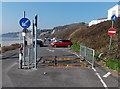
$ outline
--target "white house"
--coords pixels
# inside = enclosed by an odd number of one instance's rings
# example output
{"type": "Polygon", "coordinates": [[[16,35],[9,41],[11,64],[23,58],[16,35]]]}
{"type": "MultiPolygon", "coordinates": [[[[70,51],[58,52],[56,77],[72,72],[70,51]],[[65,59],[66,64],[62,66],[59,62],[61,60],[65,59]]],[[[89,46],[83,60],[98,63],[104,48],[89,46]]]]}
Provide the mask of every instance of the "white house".
{"type": "Polygon", "coordinates": [[[89,22],[89,26],[91,26],[105,21],[110,20],[111,20],[112,15],[117,15],[115,16],[120,17],[120,0],[117,4],[108,10],[108,17],[104,19],[93,20],[89,22]]]}
{"type": "Polygon", "coordinates": [[[117,15],[115,16],[120,17],[120,0],[117,4],[108,10],[108,20],[111,20],[112,15],[117,15]]]}

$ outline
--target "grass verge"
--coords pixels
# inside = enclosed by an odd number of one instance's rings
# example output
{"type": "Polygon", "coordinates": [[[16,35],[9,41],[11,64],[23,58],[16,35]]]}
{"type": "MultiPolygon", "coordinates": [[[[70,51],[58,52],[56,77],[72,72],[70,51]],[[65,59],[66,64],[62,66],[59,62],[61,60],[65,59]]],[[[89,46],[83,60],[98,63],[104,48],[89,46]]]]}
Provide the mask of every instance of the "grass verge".
{"type": "Polygon", "coordinates": [[[10,50],[14,50],[20,47],[20,44],[16,43],[17,44],[13,44],[9,46],[3,46],[1,52],[3,53],[10,50]]]}
{"type": "Polygon", "coordinates": [[[117,71],[120,72],[120,61],[111,59],[110,59],[106,61],[106,67],[108,67],[109,68],[117,71]]]}
{"type": "MultiPolygon", "coordinates": [[[[103,61],[105,62],[105,66],[109,68],[110,69],[116,70],[116,71],[120,72],[120,61],[111,59],[107,60],[104,60],[104,57],[101,56],[100,59],[98,56],[101,54],[97,53],[96,53],[94,57],[96,61],[96,62],[103,61]]],[[[73,45],[71,46],[71,50],[72,49],[77,52],[81,51],[80,50],[80,46],[77,42],[73,41],[72,40],[73,45]]]]}

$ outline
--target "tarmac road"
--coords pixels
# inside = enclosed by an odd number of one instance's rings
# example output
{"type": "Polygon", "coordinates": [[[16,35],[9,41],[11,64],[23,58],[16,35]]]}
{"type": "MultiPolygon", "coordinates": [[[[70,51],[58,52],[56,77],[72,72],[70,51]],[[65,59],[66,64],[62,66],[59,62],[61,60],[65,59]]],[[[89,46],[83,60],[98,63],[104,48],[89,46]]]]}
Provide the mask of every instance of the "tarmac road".
{"type": "MultiPolygon", "coordinates": [[[[41,64],[41,60],[38,64],[38,68],[36,70],[32,69],[18,69],[18,49],[16,50],[10,51],[3,54],[2,65],[2,86],[5,87],[102,87],[104,88],[106,84],[108,86],[106,87],[118,87],[118,78],[111,75],[110,75],[105,78],[102,76],[109,72],[107,71],[105,71],[104,68],[100,67],[101,66],[96,66],[95,70],[91,69],[93,68],[85,67],[42,67],[41,64]]],[[[59,58],[77,58],[78,56],[69,48],[54,48],[47,46],[49,47],[42,47],[39,49],[39,57],[42,57],[42,60],[46,60],[49,58],[53,58],[56,56],[59,58]]],[[[116,88],[112,88],[114,89],[116,88]]]]}

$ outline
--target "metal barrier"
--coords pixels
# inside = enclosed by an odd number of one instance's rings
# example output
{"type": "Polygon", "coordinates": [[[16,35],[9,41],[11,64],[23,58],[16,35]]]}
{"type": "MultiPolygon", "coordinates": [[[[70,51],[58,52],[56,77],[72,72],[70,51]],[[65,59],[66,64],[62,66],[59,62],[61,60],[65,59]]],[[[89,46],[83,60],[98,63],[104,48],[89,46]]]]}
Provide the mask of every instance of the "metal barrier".
{"type": "Polygon", "coordinates": [[[84,61],[85,60],[89,62],[88,63],[92,65],[93,68],[94,64],[94,58],[95,50],[84,46],[80,45],[80,55],[84,61]]]}
{"type": "MultiPolygon", "coordinates": [[[[25,52],[25,60],[23,60],[20,56],[20,60],[22,60],[22,66],[30,68],[30,67],[33,68],[34,68],[35,64],[36,66],[35,62],[36,64],[35,60],[36,62],[40,57],[40,47],[41,46],[37,45],[37,57],[38,59],[36,61],[35,58],[35,48],[31,46],[24,48],[26,49],[25,52]]],[[[19,67],[20,69],[20,66],[19,67]]]]}
{"type": "Polygon", "coordinates": [[[28,65],[29,67],[33,65],[35,61],[34,56],[35,56],[34,53],[34,48],[32,47],[30,48],[28,48],[28,65]]]}
{"type": "MultiPolygon", "coordinates": [[[[24,44],[25,46],[24,48],[22,44],[22,46],[23,50],[21,51],[19,51],[19,67],[20,69],[25,68],[36,68],[37,63],[35,63],[39,60],[36,58],[40,58],[40,49],[39,51],[40,47],[41,46],[37,45],[37,51],[35,51],[35,47],[33,47],[33,42],[35,39],[31,33],[32,32],[27,32],[26,35],[25,40],[26,44],[24,44]],[[35,54],[37,54],[37,57],[35,57],[35,54]]],[[[22,39],[23,38],[22,33],[19,33],[19,39],[22,39]]]]}
{"type": "Polygon", "coordinates": [[[37,45],[37,58],[40,58],[41,54],[40,56],[40,47],[41,46],[37,45]]]}
{"type": "Polygon", "coordinates": [[[34,67],[36,62],[34,62],[38,60],[40,57],[40,47],[41,46],[37,45],[37,57],[38,59],[36,60],[35,59],[35,48],[33,47],[28,48],[28,55],[27,62],[27,66],[32,67],[34,67]]]}

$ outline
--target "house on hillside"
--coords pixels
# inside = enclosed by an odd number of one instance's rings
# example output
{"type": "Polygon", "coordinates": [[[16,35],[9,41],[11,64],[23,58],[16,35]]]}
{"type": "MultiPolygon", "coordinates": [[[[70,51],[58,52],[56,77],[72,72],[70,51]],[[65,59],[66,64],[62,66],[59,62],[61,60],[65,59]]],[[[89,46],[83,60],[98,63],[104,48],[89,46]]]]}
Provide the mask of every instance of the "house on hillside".
{"type": "Polygon", "coordinates": [[[120,17],[120,0],[117,4],[108,10],[108,20],[111,20],[112,15],[116,15],[116,17],[120,17]]]}
{"type": "Polygon", "coordinates": [[[120,0],[116,5],[109,9],[108,10],[108,17],[106,18],[95,20],[93,20],[89,22],[89,26],[91,26],[105,21],[110,20],[111,20],[112,15],[117,15],[115,16],[120,17],[120,0]]]}

